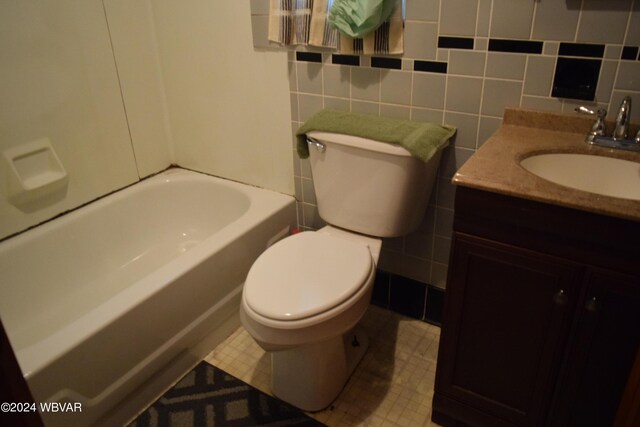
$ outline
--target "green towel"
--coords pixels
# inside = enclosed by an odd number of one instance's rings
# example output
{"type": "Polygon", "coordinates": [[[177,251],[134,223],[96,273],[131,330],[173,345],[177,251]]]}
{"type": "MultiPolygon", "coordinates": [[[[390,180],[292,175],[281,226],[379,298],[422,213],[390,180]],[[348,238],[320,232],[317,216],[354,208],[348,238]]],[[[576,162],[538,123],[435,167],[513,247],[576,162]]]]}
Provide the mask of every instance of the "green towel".
{"type": "Polygon", "coordinates": [[[326,109],[317,113],[306,121],[296,132],[297,140],[297,152],[301,159],[309,157],[309,151],[305,133],[312,131],[319,131],[343,134],[361,137],[383,142],[400,145],[409,151],[414,157],[426,162],[437,152],[448,145],[448,140],[457,132],[455,127],[438,125],[430,123],[381,117],[359,113],[353,113],[326,109]]]}
{"type": "Polygon", "coordinates": [[[327,17],[328,22],[335,27],[342,33],[353,38],[361,38],[375,30],[388,19],[391,14],[396,3],[396,0],[334,0],[327,17]]]}

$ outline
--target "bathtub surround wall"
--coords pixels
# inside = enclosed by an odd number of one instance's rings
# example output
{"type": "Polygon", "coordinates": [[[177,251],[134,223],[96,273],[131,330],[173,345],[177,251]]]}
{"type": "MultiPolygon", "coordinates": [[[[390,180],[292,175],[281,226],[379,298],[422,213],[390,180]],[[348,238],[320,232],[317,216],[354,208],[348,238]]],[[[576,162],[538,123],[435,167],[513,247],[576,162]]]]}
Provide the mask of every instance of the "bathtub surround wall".
{"type": "MultiPolygon", "coordinates": [[[[411,278],[411,282],[397,281],[398,292],[393,282],[382,305],[394,306],[394,291],[409,299],[428,294],[425,284],[445,287],[451,238],[455,189],[450,182],[453,174],[500,125],[504,107],[513,106],[571,113],[577,104],[604,106],[612,117],[625,95],[630,95],[634,101],[633,121],[639,121],[640,115],[640,0],[564,0],[560,1],[506,0],[406,0],[405,54],[400,57],[343,56],[321,51],[289,51],[289,79],[292,108],[292,129],[296,128],[318,110],[328,107],[387,116],[429,121],[457,126],[459,134],[443,154],[437,186],[432,196],[427,214],[419,230],[408,237],[384,240],[380,266],[394,277],[411,278]],[[553,97],[556,63],[565,59],[596,62],[599,68],[594,102],[553,97]]],[[[302,229],[315,229],[324,225],[317,213],[313,184],[308,161],[294,158],[294,168],[299,224],[302,229]]],[[[254,47],[260,50],[273,50],[266,38],[268,0],[251,0],[254,47]]],[[[575,75],[587,83],[591,76],[575,75]]],[[[424,301],[423,318],[428,303],[424,301]]]]}
{"type": "Polygon", "coordinates": [[[176,150],[175,163],[185,167],[293,195],[293,170],[288,127],[290,105],[288,92],[286,52],[259,52],[252,48],[249,2],[245,1],[175,0],[149,0],[152,7],[169,114],[169,123],[176,150]]]}
{"type": "Polygon", "coordinates": [[[131,139],[140,176],[145,177],[165,168],[171,163],[175,163],[177,149],[170,126],[170,113],[166,98],[163,70],[161,66],[161,54],[157,38],[152,5],[150,1],[103,0],[104,10],[112,44],[114,60],[118,71],[123,103],[127,117],[131,139]]]}
{"type": "Polygon", "coordinates": [[[45,220],[62,212],[87,202],[101,195],[135,182],[139,177],[120,92],[117,70],[113,60],[108,30],[101,1],[78,2],[66,0],[51,2],[19,1],[5,1],[0,4],[0,99],[0,152],[47,137],[67,172],[69,179],[64,198],[55,203],[34,211],[23,211],[8,202],[7,195],[9,165],[0,153],[0,238],[45,220]]]}
{"type": "Polygon", "coordinates": [[[90,0],[83,2],[59,0],[54,3],[31,0],[9,0],[0,5],[0,90],[0,239],[46,220],[164,169],[173,164],[288,194],[294,194],[292,157],[288,129],[290,105],[287,82],[286,52],[257,52],[252,48],[249,5],[247,1],[217,2],[194,0],[175,2],[164,0],[90,0]],[[28,213],[8,202],[6,180],[9,167],[1,152],[47,137],[68,173],[68,186],[62,198],[28,213]]]}

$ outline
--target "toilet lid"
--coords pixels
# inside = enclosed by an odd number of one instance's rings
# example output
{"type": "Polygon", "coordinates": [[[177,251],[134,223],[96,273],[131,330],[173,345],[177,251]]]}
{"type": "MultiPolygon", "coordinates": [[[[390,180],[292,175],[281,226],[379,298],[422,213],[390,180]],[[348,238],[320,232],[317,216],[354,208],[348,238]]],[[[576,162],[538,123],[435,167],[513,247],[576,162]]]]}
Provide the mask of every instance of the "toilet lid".
{"type": "Polygon", "coordinates": [[[260,255],[249,271],[244,288],[244,297],[249,307],[262,316],[277,320],[298,320],[322,313],[342,303],[358,291],[365,283],[371,272],[372,262],[370,251],[365,244],[316,232],[303,232],[279,241],[260,255]]]}

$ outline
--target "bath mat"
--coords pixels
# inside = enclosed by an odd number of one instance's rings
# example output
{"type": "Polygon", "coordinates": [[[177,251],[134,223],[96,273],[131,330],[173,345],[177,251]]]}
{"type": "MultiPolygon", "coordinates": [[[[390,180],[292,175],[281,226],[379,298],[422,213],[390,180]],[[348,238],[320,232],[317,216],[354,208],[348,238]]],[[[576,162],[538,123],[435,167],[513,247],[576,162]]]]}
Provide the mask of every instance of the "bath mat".
{"type": "Polygon", "coordinates": [[[128,426],[131,427],[154,427],[158,426],[177,427],[211,427],[280,426],[325,426],[295,407],[272,397],[254,388],[221,370],[205,362],[201,362],[172,388],[128,426]]]}

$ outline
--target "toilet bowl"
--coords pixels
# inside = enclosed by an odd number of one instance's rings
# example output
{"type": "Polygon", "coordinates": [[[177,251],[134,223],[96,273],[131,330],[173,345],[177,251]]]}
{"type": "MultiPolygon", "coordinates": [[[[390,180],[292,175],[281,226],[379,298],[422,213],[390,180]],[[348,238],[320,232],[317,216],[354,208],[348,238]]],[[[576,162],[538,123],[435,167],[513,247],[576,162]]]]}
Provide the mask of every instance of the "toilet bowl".
{"type": "Polygon", "coordinates": [[[380,240],[328,226],[316,232],[303,232],[280,241],[263,253],[253,265],[248,275],[243,292],[240,315],[244,326],[262,348],[272,353],[272,392],[279,398],[307,411],[317,411],[325,408],[335,399],[366,350],[368,341],[364,332],[355,327],[369,306],[375,273],[375,268],[381,245],[380,240]]]}

